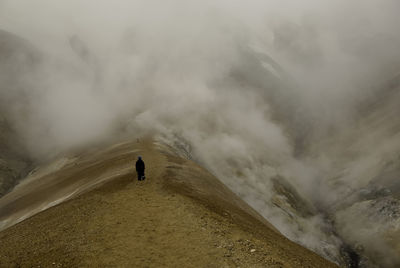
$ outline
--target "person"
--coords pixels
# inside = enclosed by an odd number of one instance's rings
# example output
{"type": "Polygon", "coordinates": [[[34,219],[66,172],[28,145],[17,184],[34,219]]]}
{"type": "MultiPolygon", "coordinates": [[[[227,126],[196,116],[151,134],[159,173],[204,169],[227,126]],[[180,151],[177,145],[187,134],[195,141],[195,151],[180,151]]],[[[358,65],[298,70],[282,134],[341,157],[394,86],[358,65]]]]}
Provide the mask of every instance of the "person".
{"type": "Polygon", "coordinates": [[[145,168],[145,165],[143,161],[141,156],[138,156],[138,160],[136,162],[136,170],[139,182],[140,181],[145,180],[145,176],[144,172],[145,168]]]}

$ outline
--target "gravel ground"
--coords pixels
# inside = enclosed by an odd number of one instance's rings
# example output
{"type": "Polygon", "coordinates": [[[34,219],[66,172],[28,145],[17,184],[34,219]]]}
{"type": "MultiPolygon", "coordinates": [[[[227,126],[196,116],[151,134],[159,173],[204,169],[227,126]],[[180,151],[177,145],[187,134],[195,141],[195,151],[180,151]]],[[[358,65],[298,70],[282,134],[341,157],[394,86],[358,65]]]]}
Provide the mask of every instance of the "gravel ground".
{"type": "MultiPolygon", "coordinates": [[[[177,157],[165,146],[155,145],[150,139],[123,145],[135,147],[135,154],[141,154],[146,164],[146,181],[137,182],[133,168],[134,160],[132,155],[126,154],[124,161],[108,161],[106,153],[102,164],[104,169],[110,169],[109,165],[125,165],[132,161],[131,171],[56,206],[52,207],[0,232],[0,267],[319,267],[337,267],[310,251],[288,240],[209,173],[191,161],[177,157]]],[[[85,181],[92,172],[83,172],[85,181]]],[[[92,176],[97,176],[98,170],[92,176]]]]}

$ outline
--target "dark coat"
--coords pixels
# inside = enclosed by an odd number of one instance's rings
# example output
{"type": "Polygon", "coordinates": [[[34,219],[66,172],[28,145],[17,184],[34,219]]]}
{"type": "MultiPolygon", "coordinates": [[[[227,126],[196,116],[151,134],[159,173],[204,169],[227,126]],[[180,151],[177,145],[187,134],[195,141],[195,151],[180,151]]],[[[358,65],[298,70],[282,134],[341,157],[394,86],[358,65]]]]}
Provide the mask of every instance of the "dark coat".
{"type": "Polygon", "coordinates": [[[138,159],[136,163],[136,171],[139,172],[143,173],[145,169],[145,165],[142,159],[138,159]]]}

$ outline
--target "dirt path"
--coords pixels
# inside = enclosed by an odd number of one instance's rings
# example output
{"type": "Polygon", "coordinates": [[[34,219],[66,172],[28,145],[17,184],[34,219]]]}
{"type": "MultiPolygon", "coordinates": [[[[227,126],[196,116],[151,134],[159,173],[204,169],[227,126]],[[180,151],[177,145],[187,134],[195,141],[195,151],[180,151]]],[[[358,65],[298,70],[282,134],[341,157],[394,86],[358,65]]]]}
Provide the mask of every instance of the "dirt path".
{"type": "Polygon", "coordinates": [[[36,215],[0,233],[0,267],[336,267],[313,253],[291,242],[272,229],[250,209],[207,172],[192,162],[175,156],[168,149],[155,146],[151,140],[144,140],[136,145],[136,154],[142,155],[146,165],[146,181],[138,182],[134,170],[109,182],[98,188],[36,215]]]}

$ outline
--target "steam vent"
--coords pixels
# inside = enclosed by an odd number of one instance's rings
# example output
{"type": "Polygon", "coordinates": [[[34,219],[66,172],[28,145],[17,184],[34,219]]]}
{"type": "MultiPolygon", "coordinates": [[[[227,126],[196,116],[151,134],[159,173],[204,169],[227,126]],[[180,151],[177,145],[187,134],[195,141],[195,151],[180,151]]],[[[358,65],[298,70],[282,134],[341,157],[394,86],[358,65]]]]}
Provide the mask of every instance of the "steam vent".
{"type": "Polygon", "coordinates": [[[400,267],[400,22],[400,2],[395,0],[258,1],[190,0],[85,0],[56,1],[0,0],[0,267],[228,267],[319,268],[332,267],[355,268],[395,268],[400,267]]]}

